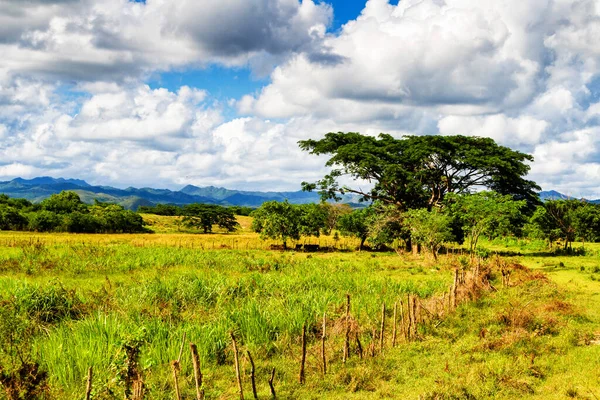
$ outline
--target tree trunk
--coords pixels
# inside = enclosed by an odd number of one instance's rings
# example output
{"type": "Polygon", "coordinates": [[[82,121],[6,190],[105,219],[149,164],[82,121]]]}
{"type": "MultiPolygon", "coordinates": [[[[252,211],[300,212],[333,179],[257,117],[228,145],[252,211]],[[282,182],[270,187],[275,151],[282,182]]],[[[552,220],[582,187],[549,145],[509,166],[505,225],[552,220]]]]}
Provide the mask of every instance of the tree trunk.
{"type": "Polygon", "coordinates": [[[364,246],[364,244],[366,240],[366,238],[361,238],[361,241],[359,247],[359,251],[363,251],[362,250],[364,246]]]}
{"type": "Polygon", "coordinates": [[[413,243],[412,246],[412,252],[414,256],[417,256],[420,252],[420,244],[416,243],[413,243]]]}

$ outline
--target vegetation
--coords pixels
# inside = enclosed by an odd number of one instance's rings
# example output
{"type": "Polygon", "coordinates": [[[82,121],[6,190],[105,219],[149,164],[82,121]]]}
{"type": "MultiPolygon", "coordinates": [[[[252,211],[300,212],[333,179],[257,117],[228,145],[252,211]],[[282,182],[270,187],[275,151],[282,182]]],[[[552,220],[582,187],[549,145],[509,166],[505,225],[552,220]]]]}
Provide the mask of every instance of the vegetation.
{"type": "MultiPolygon", "coordinates": [[[[157,204],[153,206],[141,206],[136,210],[140,213],[151,214],[166,216],[187,216],[186,207],[191,206],[195,207],[200,206],[210,206],[207,204],[195,203],[187,206],[180,206],[172,204],[157,204]]],[[[228,207],[224,207],[234,215],[243,216],[249,216],[252,211],[254,211],[254,208],[242,206],[230,206],[228,207]]]]}
{"type": "Polygon", "coordinates": [[[302,147],[316,154],[333,154],[328,165],[340,167],[316,184],[305,184],[306,189],[321,189],[327,198],[349,190],[371,201],[367,207],[355,210],[326,203],[301,205],[272,201],[263,204],[248,217],[235,217],[232,208],[198,204],[181,208],[165,205],[142,209],[153,214],[132,213],[116,205],[97,202],[87,207],[74,192],[63,192],[37,204],[0,196],[0,228],[35,232],[0,232],[0,386],[9,399],[81,398],[89,367],[93,367],[93,399],[129,398],[142,387],[146,398],[195,397],[194,372],[186,342],[197,344],[206,398],[238,397],[234,363],[241,359],[239,380],[246,381],[248,369],[257,380],[255,397],[266,398],[271,391],[266,379],[276,371],[275,384],[279,398],[367,399],[372,398],[466,399],[483,398],[596,398],[600,393],[600,379],[591,365],[600,355],[597,330],[600,306],[595,296],[600,280],[600,245],[591,242],[600,240],[600,206],[567,200],[538,203],[532,191],[536,184],[524,179],[529,158],[486,139],[458,137],[410,137],[399,141],[385,134],[377,138],[341,133],[328,135],[321,141],[302,141],[302,147]],[[335,180],[343,174],[376,182],[371,192],[339,187],[335,180]],[[325,251],[306,254],[297,243],[301,240],[333,244],[325,251]],[[264,251],[267,241],[279,241],[281,251],[264,251]],[[380,252],[351,252],[366,245],[380,252]],[[562,250],[552,247],[557,238],[566,241],[562,250]],[[182,230],[215,234],[199,235],[176,233],[182,230]],[[432,257],[419,255],[418,246],[428,250],[432,257]],[[155,235],[138,233],[147,225],[155,235]],[[101,234],[97,232],[135,233],[130,235],[101,234]],[[65,232],[89,232],[76,236],[65,232]],[[491,191],[476,191],[482,185],[491,191]]]}
{"type": "Polygon", "coordinates": [[[315,183],[303,182],[303,188],[310,191],[318,188],[324,198],[337,198],[339,194],[348,192],[361,195],[364,199],[393,205],[402,211],[415,208],[431,208],[442,203],[447,193],[469,193],[478,188],[487,188],[503,195],[511,195],[516,200],[525,200],[532,206],[540,202],[534,190],[540,190],[534,182],[523,179],[529,170],[527,162],[533,160],[531,156],[496,144],[493,139],[461,136],[409,136],[402,139],[395,139],[390,135],[382,134],[377,138],[356,133],[338,133],[327,133],[322,140],[307,140],[299,142],[301,148],[315,155],[332,155],[325,165],[334,168],[327,176],[315,183]],[[374,183],[371,191],[339,186],[337,179],[344,175],[374,183]]]}
{"type": "MultiPolygon", "coordinates": [[[[207,398],[234,397],[236,393],[230,330],[237,336],[241,354],[249,349],[256,364],[258,396],[269,397],[268,377],[273,366],[277,369],[275,387],[282,398],[376,398],[395,396],[406,398],[562,398],[576,392],[580,396],[600,395],[596,372],[586,366],[600,355],[595,336],[600,306],[591,294],[598,290],[600,275],[597,264],[598,245],[588,245],[586,256],[558,257],[550,253],[540,256],[534,241],[483,241],[486,248],[526,254],[518,259],[480,260],[496,290],[462,303],[444,318],[419,327],[417,339],[405,340],[399,325],[397,348],[392,347],[393,303],[405,301],[408,294],[419,296],[425,303],[449,290],[454,267],[461,270],[470,263],[465,256],[441,253],[437,262],[394,253],[304,253],[230,249],[197,251],[216,238],[226,244],[232,235],[126,235],[70,235],[0,233],[0,359],[2,388],[16,387],[56,398],[81,398],[89,365],[94,367],[93,399],[124,397],[130,349],[136,349],[139,369],[146,387],[146,398],[171,398],[174,391],[170,361],[178,358],[183,335],[199,347],[207,398]],[[351,295],[351,358],[342,364],[345,294],[351,295]],[[308,346],[306,385],[297,383],[302,325],[307,324],[308,346]],[[327,317],[327,340],[328,372],[324,377],[320,369],[321,323],[324,311],[327,317]],[[384,352],[379,351],[380,312],[383,301],[387,304],[384,352]],[[356,352],[355,334],[364,346],[363,360],[356,352]],[[18,371],[36,379],[22,382],[18,371]],[[519,264],[527,265],[540,272],[530,272],[519,264]],[[541,272],[548,274],[557,283],[551,283],[541,272]],[[375,357],[369,356],[374,341],[375,357]]],[[[183,397],[194,397],[193,372],[187,345],[181,357],[180,387],[183,397]]],[[[242,356],[243,375],[251,368],[242,356]]]]}
{"type": "Polygon", "coordinates": [[[51,196],[38,204],[34,204],[24,199],[12,199],[0,194],[0,230],[27,230],[37,232],[104,233],[124,233],[145,232],[142,216],[118,205],[98,202],[91,206],[84,204],[75,192],[66,191],[51,196]]]}
{"type": "Polygon", "coordinates": [[[204,233],[211,233],[214,224],[228,232],[234,232],[240,225],[236,220],[233,211],[222,206],[206,204],[192,204],[184,207],[183,210],[185,216],[183,219],[183,223],[190,227],[194,227],[201,228],[204,233]]]}

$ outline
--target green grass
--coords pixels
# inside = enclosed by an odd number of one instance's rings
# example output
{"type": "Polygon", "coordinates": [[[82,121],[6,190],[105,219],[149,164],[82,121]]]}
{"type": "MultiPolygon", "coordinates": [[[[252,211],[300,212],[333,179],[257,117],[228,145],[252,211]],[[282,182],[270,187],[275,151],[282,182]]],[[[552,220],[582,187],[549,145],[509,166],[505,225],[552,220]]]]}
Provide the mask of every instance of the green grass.
{"type": "MultiPolygon", "coordinates": [[[[530,266],[534,273],[514,269],[509,287],[502,288],[498,270],[492,270],[492,283],[497,289],[474,301],[462,303],[456,311],[438,322],[421,325],[418,342],[399,341],[397,348],[391,348],[391,305],[412,293],[426,299],[446,292],[452,280],[451,268],[468,262],[465,256],[440,256],[440,262],[388,253],[349,252],[312,254],[245,249],[203,250],[195,246],[180,246],[181,235],[165,235],[156,242],[155,235],[66,235],[31,236],[0,234],[0,364],[5,372],[16,369],[22,357],[37,361],[49,376],[49,390],[53,398],[82,398],[88,366],[94,366],[94,399],[123,397],[123,374],[126,369],[125,345],[140,347],[140,364],[150,399],[174,398],[170,361],[178,357],[183,336],[198,345],[203,370],[207,398],[237,398],[229,332],[235,333],[242,351],[251,351],[257,367],[259,397],[269,398],[267,380],[272,367],[277,369],[276,387],[281,398],[373,399],[377,398],[442,399],[482,398],[545,399],[600,397],[598,332],[600,271],[599,246],[590,246],[587,257],[552,257],[532,243],[483,244],[491,249],[523,254],[508,260],[530,266]],[[351,294],[353,320],[365,349],[372,343],[371,330],[379,327],[382,301],[388,305],[386,350],[375,357],[358,358],[356,354],[342,364],[345,294],[351,294]],[[323,377],[320,368],[320,325],[323,312],[327,313],[329,372],[323,377]],[[300,339],[303,323],[308,326],[307,384],[297,384],[300,353],[300,339]]],[[[185,398],[194,398],[193,371],[187,343],[182,354],[180,385],[185,398]]],[[[242,369],[249,372],[248,360],[242,354],[242,369]]],[[[246,398],[251,397],[249,383],[245,376],[246,398]]]]}

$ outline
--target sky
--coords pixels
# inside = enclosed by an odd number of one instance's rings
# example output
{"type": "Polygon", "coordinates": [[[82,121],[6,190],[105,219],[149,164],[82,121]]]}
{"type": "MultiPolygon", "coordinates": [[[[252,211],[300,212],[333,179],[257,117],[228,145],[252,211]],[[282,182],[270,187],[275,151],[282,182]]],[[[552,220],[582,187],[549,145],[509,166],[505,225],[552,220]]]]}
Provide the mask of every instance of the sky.
{"type": "Polygon", "coordinates": [[[317,139],[331,131],[350,131],[373,135],[384,132],[394,135],[466,135],[490,137],[501,144],[533,155],[529,177],[546,190],[554,189],[574,197],[600,198],[600,1],[596,0],[212,0],[0,0],[0,180],[46,176],[84,179],[91,184],[178,189],[188,184],[251,190],[298,190],[301,182],[315,180],[326,174],[325,159],[300,151],[296,142],[309,138],[317,139]]]}

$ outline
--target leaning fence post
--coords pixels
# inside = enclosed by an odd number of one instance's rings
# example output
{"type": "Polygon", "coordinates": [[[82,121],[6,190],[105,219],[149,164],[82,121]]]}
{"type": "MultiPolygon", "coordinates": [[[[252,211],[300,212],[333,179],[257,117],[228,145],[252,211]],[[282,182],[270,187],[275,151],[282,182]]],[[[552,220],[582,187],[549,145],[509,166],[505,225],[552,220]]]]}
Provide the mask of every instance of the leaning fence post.
{"type": "Polygon", "coordinates": [[[252,357],[250,351],[247,350],[247,353],[249,361],[251,365],[251,384],[252,388],[253,396],[255,400],[258,400],[255,378],[255,365],[252,357]]]}
{"type": "Polygon", "coordinates": [[[234,358],[236,374],[237,381],[240,394],[240,400],[244,400],[242,381],[239,364],[239,356],[238,352],[237,345],[233,332],[230,332],[230,336],[232,340],[232,342],[234,353],[234,358]]]}
{"type": "Polygon", "coordinates": [[[304,385],[305,381],[305,371],[306,349],[306,324],[304,324],[302,330],[302,352],[300,369],[299,376],[299,383],[304,385]]]}
{"type": "Polygon", "coordinates": [[[88,400],[90,400],[92,388],[93,369],[91,365],[88,370],[87,380],[86,391],[85,399],[88,400]]]}
{"type": "Polygon", "coordinates": [[[386,309],[385,302],[383,302],[382,307],[381,314],[381,318],[380,337],[380,352],[382,352],[384,347],[384,343],[385,323],[385,313],[386,309]]]}
{"type": "Polygon", "coordinates": [[[346,296],[347,300],[346,309],[346,326],[345,339],[343,357],[343,363],[345,363],[349,357],[350,349],[350,319],[349,315],[350,311],[350,296],[348,293],[346,296]]]}
{"type": "Polygon", "coordinates": [[[276,369],[277,368],[273,367],[269,381],[268,381],[271,393],[273,399],[276,399],[276,394],[274,386],[274,381],[276,369]]]}
{"type": "Polygon", "coordinates": [[[392,342],[392,347],[394,347],[396,346],[397,326],[397,300],[394,304],[393,319],[393,323],[392,342]]]}
{"type": "Polygon", "coordinates": [[[196,345],[190,342],[190,349],[192,354],[192,358],[194,373],[194,377],[196,389],[196,396],[197,400],[201,400],[205,397],[202,388],[202,380],[203,378],[200,366],[199,358],[196,345]]]}
{"type": "Polygon", "coordinates": [[[322,346],[321,351],[322,359],[323,375],[325,375],[327,370],[326,351],[326,314],[325,311],[323,315],[322,332],[322,346]]]}

